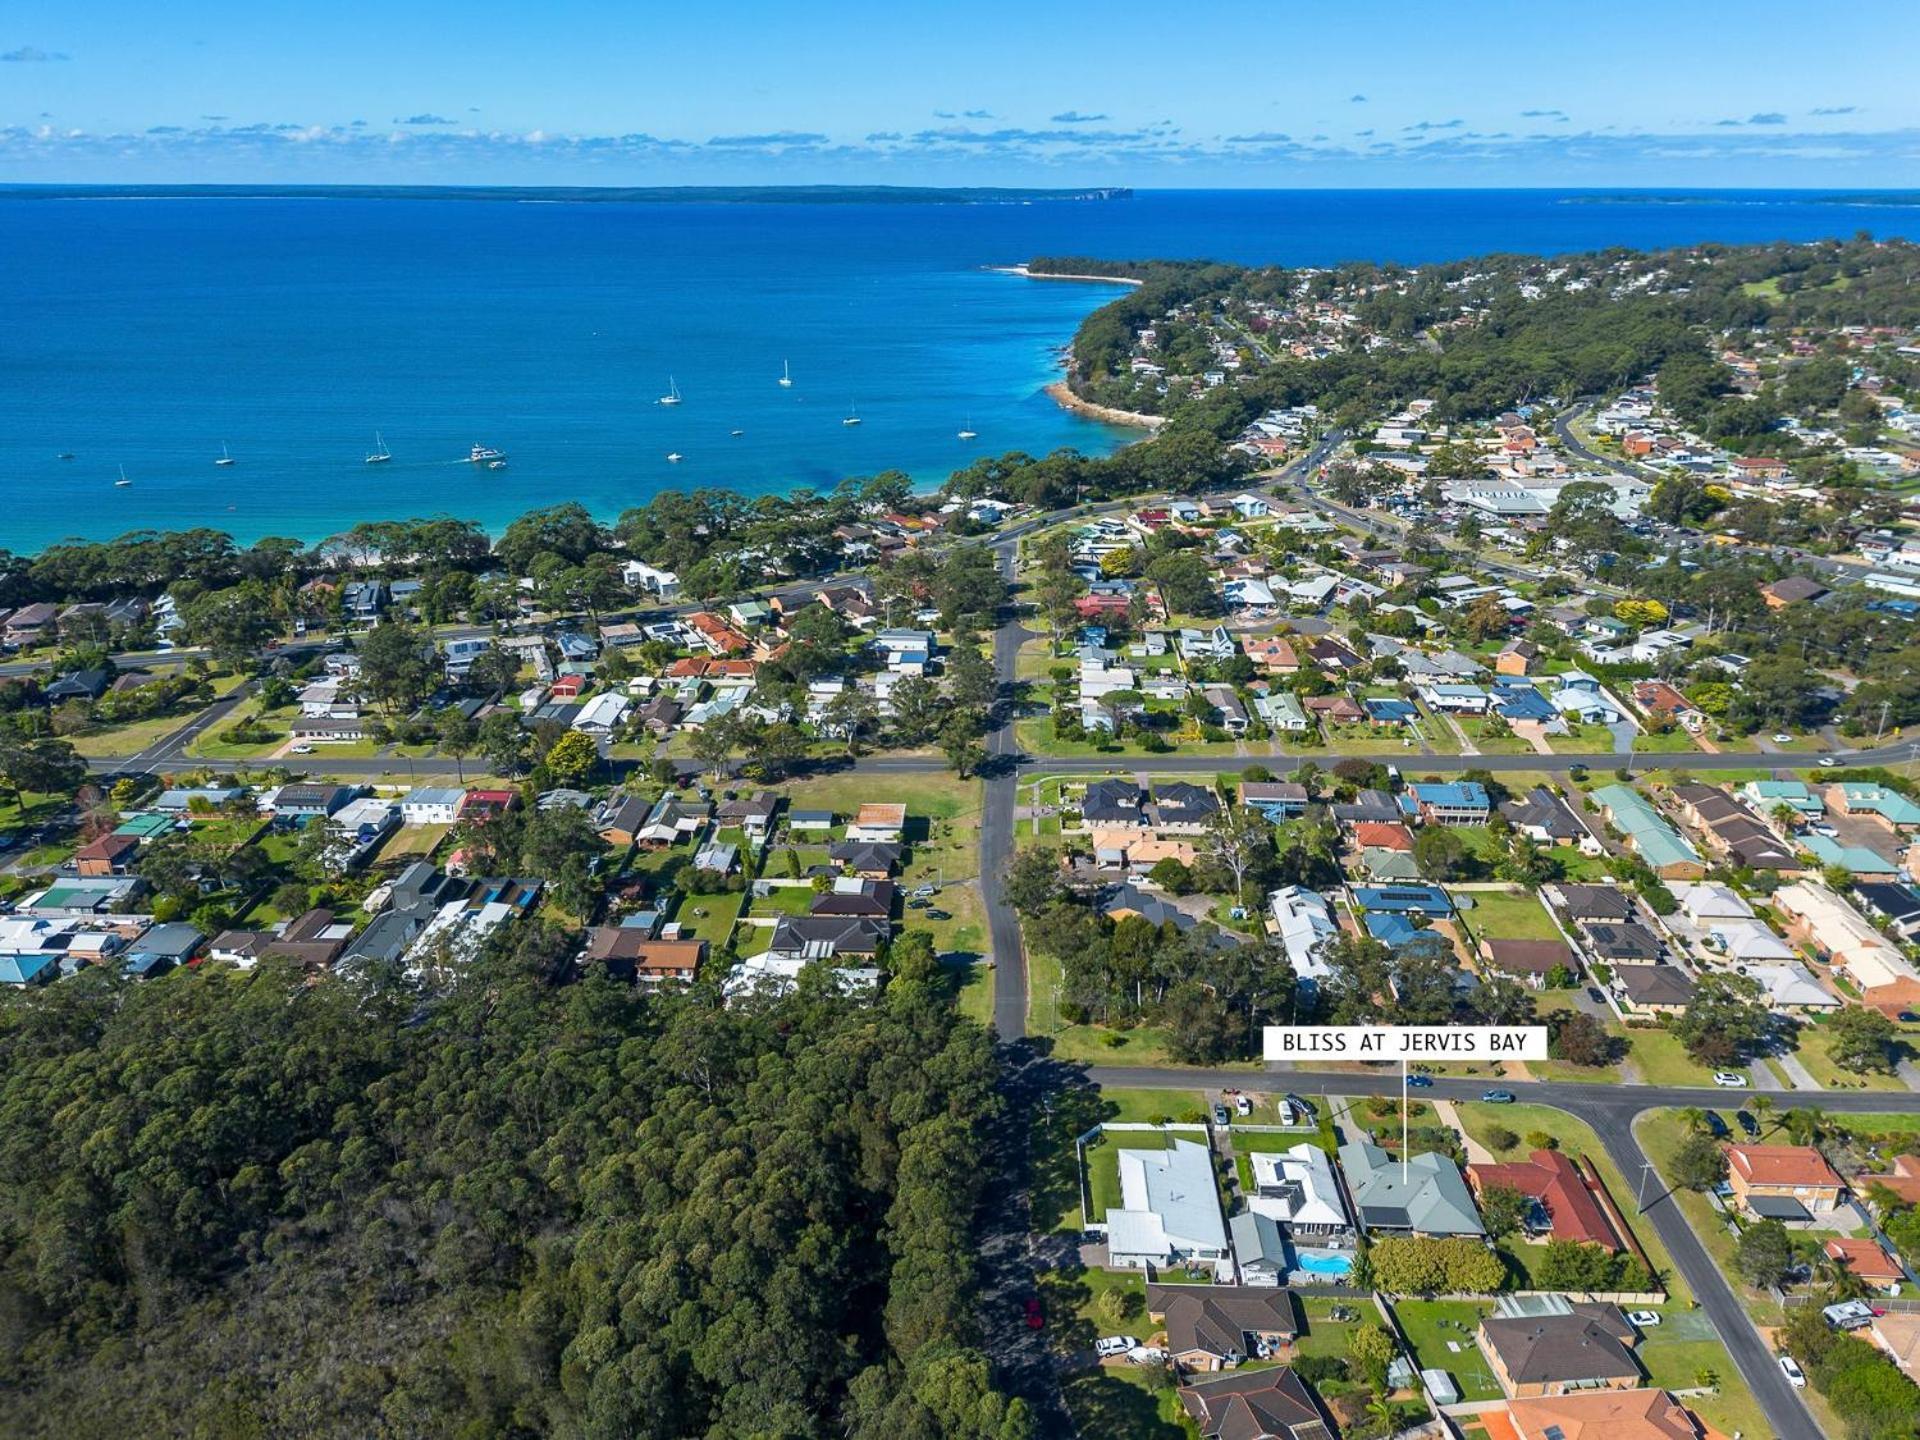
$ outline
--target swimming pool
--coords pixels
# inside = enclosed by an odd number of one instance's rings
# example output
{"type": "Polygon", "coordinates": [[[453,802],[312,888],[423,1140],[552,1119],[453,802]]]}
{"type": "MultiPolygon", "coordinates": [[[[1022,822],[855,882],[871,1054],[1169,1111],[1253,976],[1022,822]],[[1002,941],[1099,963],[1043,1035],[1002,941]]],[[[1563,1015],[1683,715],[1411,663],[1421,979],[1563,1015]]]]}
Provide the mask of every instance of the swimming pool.
{"type": "Polygon", "coordinates": [[[1344,1276],[1350,1273],[1353,1265],[1353,1255],[1340,1252],[1301,1251],[1296,1253],[1295,1264],[1297,1269],[1317,1275],[1344,1276]]]}

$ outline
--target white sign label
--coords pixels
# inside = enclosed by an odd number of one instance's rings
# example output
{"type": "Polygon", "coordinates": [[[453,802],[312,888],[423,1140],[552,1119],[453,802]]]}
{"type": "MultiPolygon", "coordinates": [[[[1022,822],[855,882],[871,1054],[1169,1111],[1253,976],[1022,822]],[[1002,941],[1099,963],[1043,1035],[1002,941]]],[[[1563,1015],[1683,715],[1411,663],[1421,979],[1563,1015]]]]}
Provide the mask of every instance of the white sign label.
{"type": "Polygon", "coordinates": [[[1423,1026],[1350,1026],[1264,1027],[1264,1058],[1269,1061],[1353,1060],[1364,1061],[1455,1061],[1544,1060],[1548,1058],[1548,1032],[1544,1025],[1499,1027],[1423,1026]]]}

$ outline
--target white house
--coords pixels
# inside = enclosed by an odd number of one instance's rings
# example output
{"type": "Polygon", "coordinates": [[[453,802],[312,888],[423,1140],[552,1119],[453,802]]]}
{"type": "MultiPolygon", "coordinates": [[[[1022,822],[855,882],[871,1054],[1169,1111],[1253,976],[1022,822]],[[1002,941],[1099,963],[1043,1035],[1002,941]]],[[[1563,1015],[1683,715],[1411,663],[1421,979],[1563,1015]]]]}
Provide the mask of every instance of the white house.
{"type": "Polygon", "coordinates": [[[1269,898],[1270,911],[1280,940],[1297,977],[1302,980],[1317,981],[1331,972],[1321,956],[1324,946],[1339,931],[1326,900],[1317,892],[1297,886],[1288,886],[1272,892],[1269,898]]]}
{"type": "Polygon", "coordinates": [[[680,592],[680,579],[674,572],[663,570],[636,560],[629,560],[622,565],[621,579],[629,589],[649,593],[663,601],[677,599],[680,592]]]}
{"type": "Polygon", "coordinates": [[[630,702],[626,696],[614,691],[607,691],[593,697],[585,703],[573,721],[572,729],[594,736],[610,735],[620,726],[630,706],[630,702]]]}
{"type": "Polygon", "coordinates": [[[1267,500],[1259,496],[1244,492],[1232,498],[1230,503],[1238,516],[1247,520],[1267,518],[1271,513],[1271,508],[1267,500]]]}
{"type": "Polygon", "coordinates": [[[1175,1137],[1164,1150],[1119,1149],[1117,1157],[1123,1206],[1106,1212],[1109,1259],[1113,1266],[1131,1268],[1162,1267],[1181,1262],[1211,1262],[1217,1266],[1229,1258],[1228,1239],[1214,1178],[1210,1148],[1206,1144],[1175,1137]]]}
{"type": "Polygon", "coordinates": [[[400,799],[399,806],[402,821],[407,824],[455,824],[466,792],[458,787],[420,787],[410,791],[400,799]]]}
{"type": "Polygon", "coordinates": [[[1304,1141],[1280,1153],[1253,1151],[1249,1156],[1254,1182],[1254,1193],[1248,1197],[1248,1208],[1253,1212],[1270,1217],[1294,1235],[1323,1238],[1347,1235],[1352,1228],[1327,1151],[1304,1141]]]}

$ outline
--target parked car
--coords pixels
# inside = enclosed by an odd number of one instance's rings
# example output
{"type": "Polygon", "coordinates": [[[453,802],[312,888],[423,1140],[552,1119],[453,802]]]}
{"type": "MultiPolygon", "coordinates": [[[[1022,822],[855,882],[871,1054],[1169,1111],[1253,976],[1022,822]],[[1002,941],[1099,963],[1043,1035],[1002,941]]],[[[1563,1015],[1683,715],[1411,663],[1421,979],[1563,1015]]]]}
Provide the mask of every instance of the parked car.
{"type": "Polygon", "coordinates": [[[1045,1321],[1041,1302],[1037,1296],[1030,1296],[1022,1303],[1025,1322],[1028,1328],[1036,1330],[1043,1328],[1045,1321]]]}
{"type": "Polygon", "coordinates": [[[922,898],[910,899],[907,903],[907,908],[915,910],[927,910],[930,906],[932,901],[922,898]]]}
{"type": "Polygon", "coordinates": [[[1790,1385],[1796,1388],[1806,1388],[1807,1380],[1803,1370],[1791,1356],[1781,1355],[1778,1361],[1779,1367],[1790,1385]]]}
{"type": "Polygon", "coordinates": [[[1705,1122],[1710,1133],[1717,1139],[1725,1139],[1731,1137],[1731,1131],[1722,1117],[1716,1111],[1708,1110],[1704,1112],[1705,1122]]]}
{"type": "Polygon", "coordinates": [[[1225,1127],[1231,1125],[1231,1114],[1225,1105],[1217,1103],[1212,1106],[1213,1123],[1217,1126],[1225,1127]]]}
{"type": "Polygon", "coordinates": [[[1432,1076],[1424,1074],[1410,1074],[1407,1079],[1407,1085],[1411,1088],[1431,1088],[1434,1083],[1432,1076]]]}
{"type": "Polygon", "coordinates": [[[1725,1088],[1743,1088],[1747,1086],[1748,1081],[1746,1076],[1735,1072],[1722,1071],[1713,1073],[1713,1081],[1715,1085],[1725,1088]]]}
{"type": "Polygon", "coordinates": [[[1594,1003],[1603,1005],[1607,1002],[1604,994],[1597,986],[1588,986],[1586,990],[1587,995],[1594,1003]]]}
{"type": "Polygon", "coordinates": [[[1508,1104],[1515,1103],[1516,1097],[1512,1092],[1499,1089],[1485,1091],[1481,1098],[1483,1102],[1494,1104],[1508,1104]]]}
{"type": "Polygon", "coordinates": [[[1789,744],[1793,743],[1793,737],[1789,734],[1782,732],[1771,735],[1772,742],[1776,744],[1789,744]]]}
{"type": "Polygon", "coordinates": [[[314,753],[314,745],[303,743],[291,747],[291,753],[297,755],[310,755],[314,753]]]}
{"type": "Polygon", "coordinates": [[[1746,1110],[1738,1110],[1735,1116],[1736,1121],[1745,1135],[1749,1138],[1757,1138],[1760,1133],[1760,1128],[1754,1116],[1746,1110]]]}
{"type": "Polygon", "coordinates": [[[1645,1329],[1659,1326],[1662,1322],[1662,1316],[1656,1311],[1643,1309],[1627,1312],[1626,1319],[1638,1328],[1645,1329]]]}
{"type": "Polygon", "coordinates": [[[1317,1109],[1312,1103],[1294,1093],[1290,1092],[1284,1097],[1286,1101],[1300,1112],[1309,1122],[1317,1118],[1317,1109]]]}
{"type": "Polygon", "coordinates": [[[910,893],[913,898],[920,899],[927,899],[937,895],[939,887],[930,883],[916,886],[910,893]]]}
{"type": "Polygon", "coordinates": [[[1097,1356],[1103,1359],[1121,1356],[1139,1347],[1140,1343],[1137,1338],[1129,1336],[1110,1336],[1097,1339],[1095,1348],[1097,1356]]]}
{"type": "Polygon", "coordinates": [[[1235,1112],[1242,1117],[1251,1116],[1253,1109],[1253,1103],[1251,1097],[1245,1094],[1239,1094],[1235,1100],[1235,1112]]]}
{"type": "Polygon", "coordinates": [[[936,921],[946,921],[952,918],[950,913],[937,908],[930,908],[925,911],[926,918],[936,921]]]}

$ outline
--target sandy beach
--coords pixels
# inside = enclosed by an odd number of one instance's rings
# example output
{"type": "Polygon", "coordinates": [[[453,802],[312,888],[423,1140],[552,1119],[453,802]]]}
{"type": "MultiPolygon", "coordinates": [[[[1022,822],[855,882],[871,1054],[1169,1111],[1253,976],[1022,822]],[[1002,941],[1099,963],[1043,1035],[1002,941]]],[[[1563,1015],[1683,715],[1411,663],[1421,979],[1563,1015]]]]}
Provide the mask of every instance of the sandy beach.
{"type": "Polygon", "coordinates": [[[1165,422],[1165,417],[1121,410],[1095,404],[1075,395],[1065,380],[1058,380],[1044,387],[1047,394],[1065,409],[1105,423],[1157,431],[1165,422]]]}
{"type": "Polygon", "coordinates": [[[986,267],[990,272],[1013,275],[1036,280],[1052,280],[1110,284],[1132,287],[1141,285],[1145,282],[1136,278],[1100,275],[1041,272],[1033,272],[1025,265],[1001,267],[986,267]]]}

